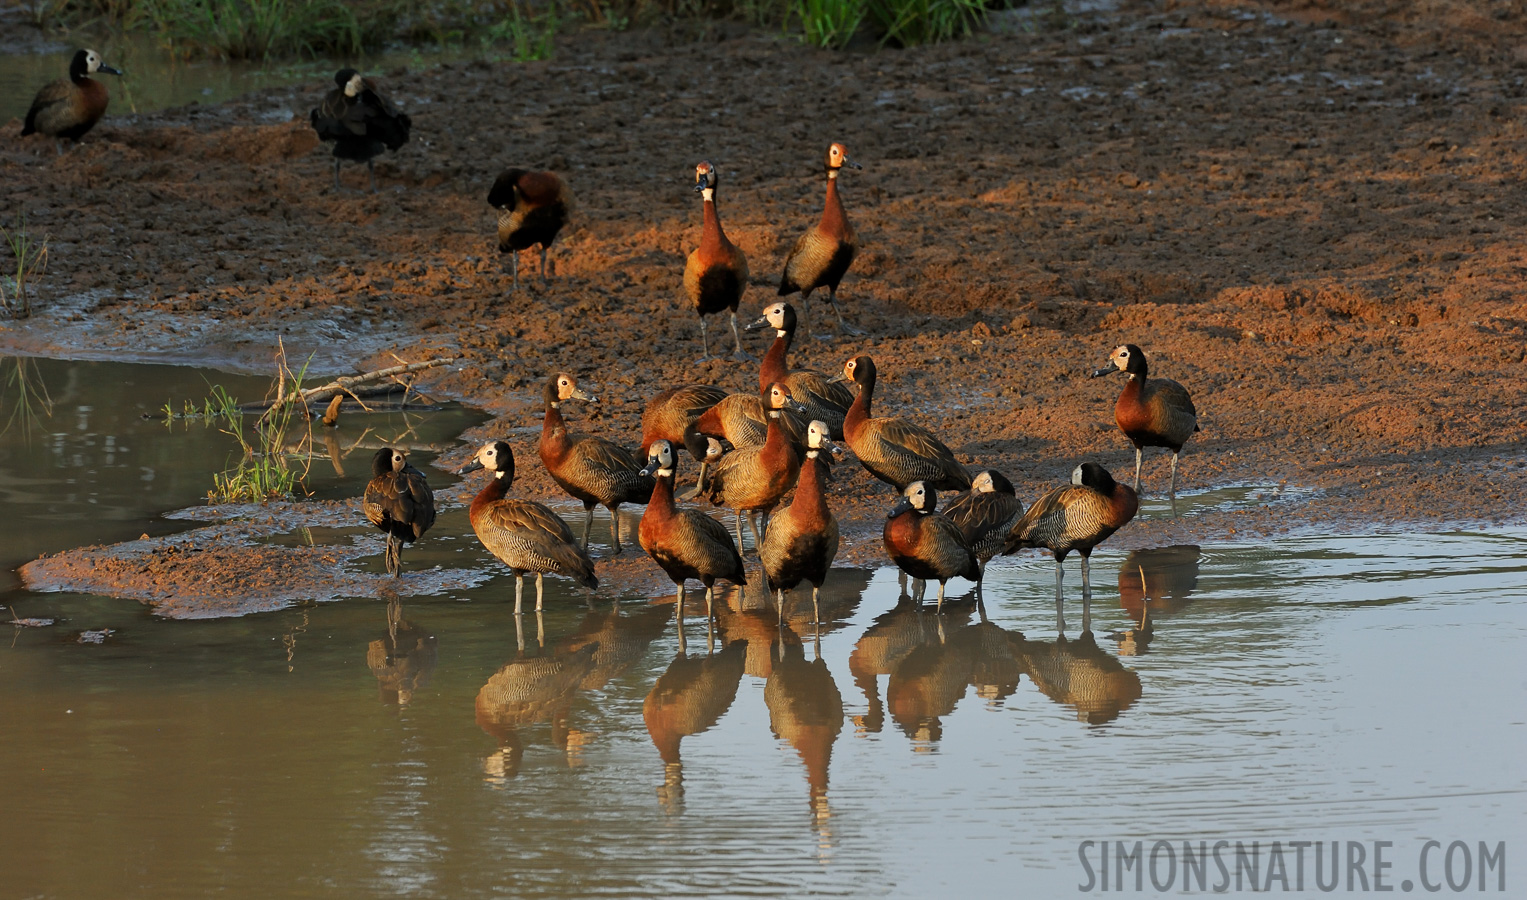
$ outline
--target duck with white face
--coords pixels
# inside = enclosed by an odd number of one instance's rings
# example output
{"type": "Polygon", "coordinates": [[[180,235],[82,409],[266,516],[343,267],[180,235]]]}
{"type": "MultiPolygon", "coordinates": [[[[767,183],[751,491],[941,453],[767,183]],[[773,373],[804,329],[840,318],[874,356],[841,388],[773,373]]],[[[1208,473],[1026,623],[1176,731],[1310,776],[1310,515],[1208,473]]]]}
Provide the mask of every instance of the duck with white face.
{"type": "Polygon", "coordinates": [[[707,160],[696,165],[694,190],[702,196],[703,216],[700,244],[687,258],[683,281],[686,293],[700,320],[703,354],[700,361],[709,360],[706,316],[728,311],[735,343],[734,357],[743,360],[754,359],[742,349],[737,322],[737,311],[750,279],[746,254],[728,239],[722,227],[716,201],[716,195],[719,179],[715,166],[707,160]]]}
{"type": "Polygon", "coordinates": [[[1137,345],[1126,344],[1115,347],[1109,356],[1108,365],[1093,372],[1092,377],[1126,373],[1127,381],[1115,404],[1116,424],[1137,450],[1133,488],[1139,492],[1144,447],[1164,447],[1172,452],[1169,495],[1175,513],[1176,471],[1183,445],[1199,428],[1197,410],[1187,390],[1179,383],[1169,379],[1149,378],[1146,356],[1137,345]]]}
{"type": "Polygon", "coordinates": [[[91,49],[80,49],[71,58],[68,76],[51,82],[40,89],[27,113],[21,134],[23,136],[39,133],[56,138],[56,152],[62,155],[64,139],[77,143],[102,118],[109,104],[109,95],[104,85],[88,76],[99,73],[121,76],[122,72],[104,63],[99,53],[91,49]]]}
{"type": "Polygon", "coordinates": [[[843,168],[862,169],[859,164],[850,160],[843,144],[835,142],[828,147],[825,162],[827,185],[821,221],[797,240],[786,261],[778,292],[781,297],[798,292],[802,294],[801,316],[803,329],[810,333],[806,322],[810,294],[817,289],[825,286],[829,292],[829,301],[838,318],[840,331],[862,335],[862,330],[846,324],[836,304],[836,291],[857,253],[857,236],[847,216],[838,192],[838,175],[843,168]]]}
{"type": "Polygon", "coordinates": [[[677,456],[671,442],[659,439],[650,446],[647,464],[640,472],[656,481],[639,527],[640,545],[676,584],[676,618],[682,623],[685,580],[693,578],[704,583],[708,618],[713,614],[714,583],[721,578],[739,585],[747,583],[743,561],[725,526],[698,510],[678,507],[675,502],[673,489],[677,471],[677,456]]]}
{"type": "Polygon", "coordinates": [[[341,159],[367,163],[371,192],[376,193],[374,159],[386,150],[397,151],[409,138],[411,119],[391,102],[374,82],[350,67],[337,71],[334,79],[336,87],[330,90],[319,106],[310,112],[310,123],[322,141],[333,143],[333,175],[335,193],[340,191],[339,170],[341,159]]]}
{"type": "Polygon", "coordinates": [[[958,526],[937,511],[937,498],[934,489],[921,480],[908,485],[889,513],[883,529],[883,542],[889,556],[907,576],[917,579],[939,581],[938,610],[941,614],[947,580],[957,576],[978,582],[982,574],[977,559],[958,526]]]}

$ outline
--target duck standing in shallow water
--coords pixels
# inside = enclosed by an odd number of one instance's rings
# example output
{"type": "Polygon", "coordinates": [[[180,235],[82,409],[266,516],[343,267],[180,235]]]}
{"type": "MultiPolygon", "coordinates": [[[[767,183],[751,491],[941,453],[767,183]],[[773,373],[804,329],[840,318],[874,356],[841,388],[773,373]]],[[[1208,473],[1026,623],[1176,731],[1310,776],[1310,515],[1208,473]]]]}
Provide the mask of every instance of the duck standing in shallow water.
{"type": "Polygon", "coordinates": [[[1137,493],[1129,487],[1116,483],[1106,468],[1091,462],[1084,462],[1073,470],[1071,484],[1052,489],[1037,500],[1010,530],[1002,550],[1003,554],[1012,554],[1023,548],[1041,548],[1050,550],[1056,562],[1056,597],[1058,610],[1062,601],[1062,561],[1073,549],[1081,554],[1084,600],[1090,598],[1089,558],[1093,549],[1134,517],[1138,507],[1137,493]]]}
{"type": "Polygon", "coordinates": [[[808,579],[812,584],[813,622],[820,622],[819,594],[839,547],[839,527],[826,501],[826,481],[831,460],[821,458],[822,453],[842,453],[839,448],[829,442],[829,427],[822,421],[813,421],[808,427],[808,444],[805,459],[801,464],[795,493],[790,505],[772,518],[757,551],[770,588],[776,592],[777,610],[782,623],[784,619],[784,593],[808,579]]]}
{"type": "Polygon", "coordinates": [[[1110,365],[1093,371],[1092,378],[1122,372],[1128,373],[1128,381],[1115,404],[1115,422],[1136,448],[1134,491],[1139,492],[1143,447],[1163,447],[1173,451],[1169,495],[1175,509],[1175,491],[1177,466],[1183,445],[1199,429],[1196,409],[1186,388],[1171,379],[1147,379],[1147,359],[1138,346],[1127,344],[1115,347],[1109,358],[1110,365]]]}
{"type": "Polygon", "coordinates": [[[802,292],[802,320],[807,319],[809,297],[816,288],[825,287],[829,290],[829,301],[839,321],[840,329],[847,332],[862,334],[863,330],[847,325],[834,301],[836,290],[855,257],[857,246],[857,237],[840,199],[837,182],[842,167],[861,169],[860,165],[849,160],[842,143],[832,143],[828,149],[826,157],[827,188],[822,216],[818,224],[799,238],[787,257],[778,292],[780,296],[802,292]]]}
{"type": "Polygon", "coordinates": [[[368,482],[363,496],[362,509],[367,519],[387,536],[386,551],[386,571],[395,577],[400,574],[402,546],[406,543],[412,543],[430,528],[435,520],[434,497],[422,472],[407,463],[403,450],[383,447],[373,458],[373,478],[368,482]]]}
{"type": "Polygon", "coordinates": [[[540,275],[543,288],[547,285],[547,256],[549,248],[563,228],[569,223],[574,197],[563,181],[554,172],[507,168],[498,176],[487,197],[487,202],[500,211],[497,228],[500,252],[510,254],[513,273],[513,291],[519,290],[518,258],[519,252],[540,245],[540,275]]]}
{"type": "Polygon", "coordinates": [[[753,359],[742,349],[737,323],[737,310],[748,283],[749,273],[746,255],[727,238],[721,226],[715,196],[718,180],[714,166],[708,160],[697,164],[695,190],[703,196],[703,222],[700,246],[687,257],[683,281],[686,294],[695,308],[701,324],[703,361],[710,359],[705,316],[728,310],[735,344],[734,357],[738,359],[753,359]]]}
{"type": "Polygon", "coordinates": [[[1024,509],[1011,482],[995,469],[985,469],[977,473],[973,479],[971,489],[955,496],[944,509],[944,515],[958,526],[977,558],[984,580],[984,570],[988,561],[1000,552],[1012,527],[1023,515],[1024,509]]]}
{"type": "Polygon", "coordinates": [[[72,58],[67,79],[58,79],[44,86],[37,94],[26,116],[21,136],[39,133],[58,139],[57,150],[62,154],[62,140],[67,139],[77,143],[101,118],[109,105],[109,95],[104,84],[88,76],[97,73],[121,75],[121,71],[104,64],[97,51],[81,48],[72,58]]]}
{"type": "Polygon", "coordinates": [[[924,580],[935,579],[939,582],[938,611],[942,612],[946,581],[956,576],[979,582],[981,570],[976,558],[957,525],[936,511],[936,492],[919,480],[908,486],[889,514],[883,529],[883,543],[888,554],[901,570],[911,577],[924,580]]]}
{"type": "Polygon", "coordinates": [[[710,466],[710,474],[700,489],[715,505],[735,510],[737,518],[737,547],[743,547],[742,526],[744,512],[748,513],[748,523],[754,534],[755,548],[761,543],[762,524],[754,519],[764,519],[796,484],[800,469],[800,456],[786,436],[781,417],[790,398],[784,385],[776,383],[769,389],[767,437],[763,445],[738,448],[713,460],[708,452],[706,459],[710,466]]]}
{"type": "Polygon", "coordinates": [[[511,569],[516,578],[515,615],[521,615],[524,576],[530,572],[536,574],[536,612],[542,611],[544,573],[567,575],[591,590],[598,586],[593,563],[586,551],[577,544],[570,529],[562,519],[544,505],[528,500],[508,498],[506,494],[514,479],[514,458],[512,449],[506,442],[498,441],[484,445],[462,473],[485,467],[494,477],[475,497],[469,509],[469,518],[475,532],[484,546],[511,569]]]}
{"type": "Polygon", "coordinates": [[[398,110],[371,79],[364,78],[355,69],[345,68],[335,74],[336,87],[327,94],[321,104],[310,112],[310,122],[322,141],[333,142],[333,171],[335,192],[340,191],[339,170],[341,160],[364,161],[367,165],[371,192],[376,193],[374,158],[386,150],[396,151],[408,140],[411,127],[411,117],[398,110]]]}
{"type": "Polygon", "coordinates": [[[650,446],[648,463],[641,473],[657,479],[639,527],[639,539],[642,547],[676,584],[676,618],[682,621],[685,579],[698,579],[704,584],[708,618],[713,613],[714,581],[724,578],[738,585],[746,585],[746,576],[741,556],[725,526],[698,510],[678,507],[673,500],[677,460],[673,445],[668,440],[657,440],[650,446]]]}

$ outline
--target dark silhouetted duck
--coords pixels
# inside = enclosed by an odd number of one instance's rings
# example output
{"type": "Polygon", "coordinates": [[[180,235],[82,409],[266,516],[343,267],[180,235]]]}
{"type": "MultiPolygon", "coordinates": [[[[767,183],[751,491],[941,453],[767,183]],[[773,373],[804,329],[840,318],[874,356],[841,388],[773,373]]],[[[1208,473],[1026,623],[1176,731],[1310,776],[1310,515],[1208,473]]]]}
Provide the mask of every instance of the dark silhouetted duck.
{"type": "Polygon", "coordinates": [[[621,549],[618,509],[623,503],[644,503],[653,489],[653,479],[641,473],[641,464],[628,450],[607,440],[593,436],[569,435],[559,404],[571,398],[596,403],[598,398],[578,388],[575,378],[567,373],[558,373],[549,379],[543,393],[545,413],[539,444],[539,454],[544,465],[555,481],[568,493],[583,503],[586,513],[582,544],[587,549],[595,505],[604,505],[611,513],[613,553],[619,554],[621,549]]]}
{"type": "Polygon", "coordinates": [[[536,611],[542,610],[544,573],[564,574],[590,589],[598,587],[593,563],[584,549],[577,544],[570,529],[563,520],[548,508],[537,502],[505,497],[514,477],[514,458],[512,449],[506,442],[498,441],[484,445],[462,473],[485,467],[493,474],[492,480],[475,496],[469,509],[469,519],[482,544],[510,568],[516,579],[515,614],[521,614],[524,576],[533,572],[536,577],[536,611]]]}
{"type": "Polygon", "coordinates": [[[640,451],[644,459],[652,442],[662,439],[678,444],[686,444],[686,432],[695,421],[727,396],[727,392],[722,388],[712,385],[690,384],[667,389],[652,397],[645,406],[642,418],[643,435],[640,451]]]}
{"type": "Polygon", "coordinates": [[[1116,482],[1105,468],[1092,462],[1084,462],[1073,470],[1071,484],[1053,489],[1035,501],[1009,532],[1002,552],[1009,555],[1023,548],[1042,548],[1052,551],[1056,562],[1056,591],[1058,608],[1062,598],[1063,559],[1073,550],[1081,554],[1085,601],[1090,598],[1089,558],[1093,548],[1131,520],[1138,509],[1138,498],[1134,490],[1116,482]]]}
{"type": "Polygon", "coordinates": [[[673,488],[678,460],[673,445],[665,440],[658,440],[649,449],[649,461],[641,474],[656,477],[656,483],[639,527],[639,539],[642,547],[676,584],[677,617],[682,618],[685,579],[694,578],[704,583],[708,616],[713,610],[714,583],[720,577],[741,586],[747,582],[743,561],[726,527],[699,510],[676,507],[673,488]]]}
{"type": "Polygon", "coordinates": [[[799,238],[787,257],[778,293],[787,296],[798,291],[802,293],[802,318],[807,318],[809,296],[816,288],[827,287],[829,299],[842,330],[857,333],[863,331],[848,325],[844,320],[835,302],[836,290],[854,258],[857,247],[857,238],[839,197],[837,179],[842,167],[861,169],[860,165],[849,160],[842,144],[833,142],[828,149],[826,157],[827,188],[823,214],[818,224],[799,238]]]}
{"type": "Polygon", "coordinates": [[[971,487],[971,477],[948,447],[925,428],[898,418],[871,418],[871,408],[877,377],[876,365],[868,355],[860,355],[845,363],[843,379],[858,383],[860,390],[845,418],[844,433],[846,441],[863,466],[876,478],[902,491],[913,482],[922,481],[935,490],[965,490],[971,487]]]}
{"type": "Polygon", "coordinates": [[[62,78],[49,83],[39,90],[26,116],[21,136],[39,133],[58,139],[57,151],[62,153],[62,139],[78,142],[103,116],[109,104],[109,96],[105,85],[87,76],[97,73],[121,75],[120,71],[104,64],[95,50],[80,49],[72,57],[67,80],[62,78]]]}
{"type": "Polygon", "coordinates": [[[801,464],[795,493],[790,505],[771,519],[758,552],[770,588],[775,591],[778,614],[784,620],[784,593],[807,579],[812,583],[813,621],[820,621],[820,590],[839,548],[839,528],[825,498],[829,461],[820,457],[837,449],[829,442],[827,424],[814,420],[808,428],[808,447],[805,460],[801,464]]]}
{"type": "Polygon", "coordinates": [[[696,167],[696,191],[703,195],[703,223],[700,246],[689,254],[684,273],[685,290],[699,317],[702,335],[702,361],[710,359],[705,316],[728,310],[735,343],[734,356],[740,359],[752,359],[742,348],[737,323],[737,310],[748,283],[749,272],[745,253],[727,238],[721,226],[715,200],[718,173],[709,161],[702,161],[696,167]]]}
{"type": "Polygon", "coordinates": [[[328,92],[320,106],[310,111],[310,122],[322,141],[333,142],[333,173],[335,191],[340,190],[339,171],[341,160],[364,161],[367,165],[371,191],[375,194],[374,158],[386,150],[396,151],[408,140],[411,123],[410,117],[401,111],[385,96],[371,79],[362,77],[355,69],[343,68],[335,74],[336,88],[328,92]]]}
{"type": "Polygon", "coordinates": [[[983,574],[987,562],[1001,551],[1008,534],[1024,512],[1023,506],[1016,496],[1015,488],[1005,476],[993,469],[986,469],[978,472],[973,479],[971,489],[953,497],[943,510],[943,514],[958,526],[977,559],[983,574]]]}
{"type": "Polygon", "coordinates": [[[774,384],[769,389],[767,406],[769,419],[766,439],[763,445],[738,448],[711,463],[706,482],[701,488],[714,505],[735,510],[737,517],[737,544],[741,548],[743,512],[749,513],[748,522],[754,532],[755,548],[763,531],[751,514],[766,516],[795,485],[800,469],[800,457],[786,436],[780,417],[790,398],[784,384],[774,384]]]}
{"type": "Polygon", "coordinates": [[[902,571],[913,578],[939,581],[938,608],[942,612],[946,582],[955,575],[979,582],[981,573],[977,559],[957,525],[936,511],[936,492],[920,480],[908,486],[889,514],[883,529],[883,542],[887,553],[902,571]]]}
{"type": "Polygon", "coordinates": [[[1139,492],[1141,467],[1144,447],[1163,447],[1172,451],[1170,497],[1174,505],[1177,466],[1183,445],[1198,429],[1196,409],[1186,389],[1177,382],[1167,379],[1148,380],[1147,360],[1140,348],[1132,344],[1117,346],[1109,357],[1110,366],[1092,372],[1094,378],[1122,371],[1128,374],[1128,381],[1115,404],[1116,423],[1136,449],[1134,489],[1139,492]]]}
{"type": "Polygon", "coordinates": [[[547,284],[547,253],[560,231],[569,223],[573,204],[572,193],[557,175],[549,171],[534,171],[518,168],[508,168],[498,176],[487,197],[487,203],[500,211],[498,222],[499,252],[510,254],[515,290],[519,289],[518,272],[518,252],[540,245],[540,275],[543,287],[547,284]]]}
{"type": "Polygon", "coordinates": [[[821,373],[809,370],[789,370],[786,359],[798,324],[794,307],[786,302],[777,302],[765,308],[761,318],[747,326],[749,331],[768,326],[776,330],[776,338],[760,364],[760,390],[766,390],[773,382],[784,382],[788,387],[793,399],[805,408],[804,414],[809,419],[827,422],[832,439],[842,440],[844,420],[854,398],[853,391],[845,384],[821,373]]]}
{"type": "Polygon", "coordinates": [[[402,546],[417,541],[435,522],[434,497],[422,472],[407,463],[406,454],[401,450],[383,447],[374,455],[372,468],[373,476],[367,485],[363,497],[362,510],[368,520],[387,535],[386,554],[386,570],[395,577],[400,574],[402,546]]]}

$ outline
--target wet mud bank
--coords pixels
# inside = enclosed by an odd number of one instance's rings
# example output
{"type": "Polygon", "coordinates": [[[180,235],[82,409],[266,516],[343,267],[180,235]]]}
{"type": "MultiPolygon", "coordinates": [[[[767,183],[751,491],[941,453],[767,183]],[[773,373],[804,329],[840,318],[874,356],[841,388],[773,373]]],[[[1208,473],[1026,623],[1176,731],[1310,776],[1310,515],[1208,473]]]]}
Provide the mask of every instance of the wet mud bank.
{"type": "MultiPolygon", "coordinates": [[[[876,414],[906,416],[934,429],[965,463],[1004,470],[1027,502],[1091,457],[1126,476],[1134,455],[1112,420],[1120,381],[1086,378],[1119,342],[1144,347],[1152,371],[1191,390],[1203,425],[1182,456],[1183,496],[1248,484],[1291,487],[1276,503],[1209,505],[1173,520],[1155,505],[1111,541],[1121,547],[1293,532],[1448,528],[1520,522],[1527,461],[1527,312],[1519,250],[1527,240],[1524,24],[1461,6],[1433,12],[1350,5],[1337,16],[1298,5],[1134,4],[1073,18],[1067,27],[873,55],[817,52],[758,33],[701,41],[663,31],[569,35],[547,63],[454,65],[384,77],[397,102],[415,118],[415,140],[378,163],[379,195],[331,191],[327,156],[304,122],[324,84],[258,92],[227,104],[109,117],[68,156],[0,126],[0,177],[7,203],[52,240],[38,315],[0,324],[0,350],[33,354],[190,362],[268,372],[277,339],[325,373],[456,354],[461,360],[419,382],[431,396],[460,398],[499,417],[464,439],[509,438],[521,462],[516,491],[546,501],[565,499],[535,459],[540,387],[553,371],[576,371],[604,402],[566,409],[572,427],[636,445],[645,398],[679,382],[756,390],[757,365],[727,358],[699,363],[699,325],[681,297],[684,255],[698,243],[701,210],[691,188],[694,162],[716,162],[727,235],[748,253],[753,274],[743,311],[751,316],[773,298],[785,252],[822,209],[821,152],[839,139],[866,168],[843,176],[842,194],[863,246],[839,296],[847,316],[870,334],[801,340],[790,364],[835,373],[852,354],[872,353],[881,372],[876,414]],[[578,196],[574,224],[553,252],[554,278],[513,295],[484,198],[497,170],[512,163],[557,169],[578,196]]],[[[879,527],[893,494],[852,462],[838,466],[830,490],[847,539],[844,563],[879,562],[879,527]]],[[[194,565],[145,547],[130,565],[163,566],[166,585],[194,565]]],[[[1146,498],[1165,492],[1167,458],[1147,452],[1146,498]]],[[[612,568],[634,586],[652,582],[631,553],[612,568]]],[[[471,454],[466,444],[440,460],[449,469],[471,454]]],[[[770,338],[753,335],[748,350],[761,357],[770,338]]]]}

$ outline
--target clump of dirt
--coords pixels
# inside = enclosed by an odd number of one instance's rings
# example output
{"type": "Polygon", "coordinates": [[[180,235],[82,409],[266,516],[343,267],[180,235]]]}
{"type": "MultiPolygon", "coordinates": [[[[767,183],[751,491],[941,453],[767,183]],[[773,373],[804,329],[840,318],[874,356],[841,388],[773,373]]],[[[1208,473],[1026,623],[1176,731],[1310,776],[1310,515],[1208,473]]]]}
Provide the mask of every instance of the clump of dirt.
{"type": "MultiPolygon", "coordinates": [[[[302,124],[326,83],[260,92],[226,104],[107,119],[75,151],[55,159],[51,143],[0,133],[0,175],[11,207],[53,237],[46,295],[74,298],[0,332],[0,347],[263,368],[280,336],[295,359],[316,352],[319,367],[376,366],[448,352],[463,360],[430,378],[431,395],[461,397],[500,417],[469,437],[510,437],[521,462],[516,492],[549,500],[563,496],[534,459],[541,384],[555,370],[577,371],[604,402],[567,411],[574,428],[636,445],[642,404],[664,387],[695,381],[755,391],[756,365],[700,356],[698,325],[680,290],[685,254],[697,244],[702,213],[691,183],[698,159],[718,164],[724,227],[751,260],[747,315],[773,300],[785,252],[821,212],[825,145],[841,139],[865,170],[843,175],[842,194],[863,246],[838,301],[868,337],[804,339],[790,362],[834,374],[852,354],[873,353],[882,376],[876,410],[932,426],[965,462],[1004,470],[1027,502],[1091,457],[1126,475],[1134,454],[1112,421],[1118,381],[1086,378],[1119,342],[1143,346],[1153,373],[1187,385],[1202,417],[1180,467],[1183,490],[1282,482],[1314,490],[1301,502],[1134,524],[1115,540],[1197,540],[1298,527],[1334,529],[1521,521],[1527,314],[1519,252],[1527,237],[1521,10],[1501,3],[1260,5],[1221,1],[1133,5],[980,39],[901,51],[829,54],[758,33],[696,43],[661,31],[568,35],[552,61],[386,72],[383,83],[416,123],[412,143],[378,161],[379,195],[360,194],[364,170],[345,168],[346,191],[332,191],[327,149],[310,144],[302,124]],[[484,197],[498,170],[509,163],[556,169],[578,197],[574,224],[553,252],[554,277],[513,294],[484,197]]],[[[853,560],[878,560],[878,532],[891,491],[848,465],[831,486],[853,560]]],[[[1147,454],[1145,492],[1159,497],[1167,480],[1164,453],[1147,454]]],[[[830,319],[818,297],[808,319],[822,333],[830,319]]]]}

